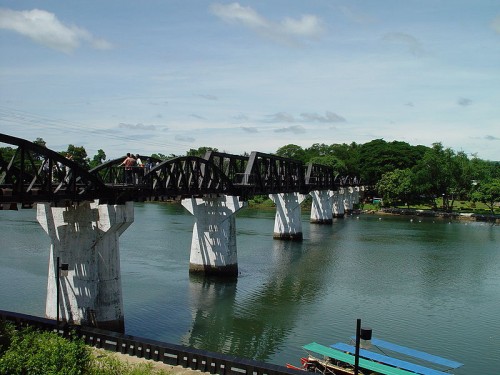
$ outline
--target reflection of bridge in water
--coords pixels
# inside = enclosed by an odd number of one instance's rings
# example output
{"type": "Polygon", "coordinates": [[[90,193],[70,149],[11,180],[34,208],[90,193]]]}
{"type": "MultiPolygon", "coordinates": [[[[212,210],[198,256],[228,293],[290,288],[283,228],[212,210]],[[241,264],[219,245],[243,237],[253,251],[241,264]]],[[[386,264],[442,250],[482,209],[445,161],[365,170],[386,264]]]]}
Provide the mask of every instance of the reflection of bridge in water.
{"type": "Polygon", "coordinates": [[[227,353],[237,356],[246,356],[253,359],[268,361],[295,328],[297,317],[304,313],[302,306],[306,303],[313,306],[324,293],[325,273],[317,272],[318,258],[324,264],[334,263],[335,252],[327,247],[321,247],[305,250],[301,243],[286,241],[275,241],[271,249],[277,256],[272,272],[267,274],[257,293],[239,296],[236,279],[233,283],[220,283],[215,279],[190,277],[190,298],[193,311],[193,326],[182,340],[182,344],[193,347],[227,353]],[[215,332],[206,329],[206,327],[218,327],[215,332]]]}
{"type": "Polygon", "coordinates": [[[119,255],[119,237],[134,221],[133,201],[177,199],[195,218],[192,237],[189,270],[193,272],[237,277],[238,267],[236,246],[235,213],[246,205],[249,198],[258,195],[268,195],[276,205],[274,238],[287,240],[302,240],[301,204],[309,194],[312,198],[311,223],[331,223],[333,217],[341,217],[357,203],[361,187],[356,179],[336,176],[331,167],[314,164],[305,165],[295,160],[253,151],[248,157],[209,151],[203,158],[192,156],[177,157],[164,161],[153,159],[153,165],[147,169],[136,169],[135,178],[130,182],[125,179],[125,168],[120,165],[125,157],[109,161],[89,171],[54,151],[22,139],[0,134],[0,143],[10,148],[11,156],[0,155],[0,204],[2,208],[30,207],[37,204],[37,219],[51,239],[46,316],[54,319],[60,306],[62,320],[87,324],[97,324],[101,327],[123,330],[123,309],[119,255]],[[55,277],[58,273],[57,260],[69,265],[69,275],[62,278],[58,286],[55,277]],[[62,298],[57,302],[57,293],[60,289],[62,298]]]}

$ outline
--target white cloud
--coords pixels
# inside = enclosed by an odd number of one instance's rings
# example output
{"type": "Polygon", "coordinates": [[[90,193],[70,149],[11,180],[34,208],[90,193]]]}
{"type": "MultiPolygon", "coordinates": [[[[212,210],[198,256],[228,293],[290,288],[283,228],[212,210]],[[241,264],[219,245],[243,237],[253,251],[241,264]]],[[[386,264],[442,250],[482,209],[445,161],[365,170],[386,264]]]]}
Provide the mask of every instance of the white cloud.
{"type": "Polygon", "coordinates": [[[500,35],[500,15],[493,19],[493,20],[491,24],[492,29],[497,33],[499,33],[500,35]]]}
{"type": "Polygon", "coordinates": [[[197,95],[198,97],[208,100],[213,101],[217,101],[218,99],[218,97],[214,95],[206,94],[201,94],[197,95]]]}
{"type": "Polygon", "coordinates": [[[175,138],[176,141],[191,143],[195,142],[196,139],[192,137],[188,136],[176,135],[175,138]]]}
{"type": "Polygon", "coordinates": [[[297,122],[313,122],[328,123],[345,122],[346,120],[345,118],[333,112],[327,111],[324,116],[317,113],[301,113],[297,119],[294,115],[284,112],[276,113],[270,116],[269,122],[277,123],[284,122],[294,123],[297,122]]]}
{"type": "Polygon", "coordinates": [[[241,127],[242,130],[248,133],[258,133],[258,129],[255,127],[241,127]]]}
{"type": "Polygon", "coordinates": [[[292,125],[292,126],[281,128],[274,130],[274,132],[279,133],[285,133],[302,134],[306,132],[306,131],[303,126],[297,125],[292,125]]]}
{"type": "Polygon", "coordinates": [[[135,124],[120,123],[119,126],[119,128],[123,129],[142,130],[156,130],[156,126],[154,125],[145,125],[141,123],[135,124]]]}
{"type": "Polygon", "coordinates": [[[468,98],[462,98],[464,97],[457,99],[457,104],[461,106],[468,106],[472,104],[472,100],[468,98]]]}
{"type": "Polygon", "coordinates": [[[332,112],[327,111],[325,115],[325,116],[320,115],[316,113],[302,113],[301,116],[303,120],[313,122],[330,123],[339,122],[343,122],[347,121],[343,117],[336,114],[332,112]]]}
{"type": "Polygon", "coordinates": [[[43,10],[36,9],[24,11],[16,11],[4,8],[0,8],[0,28],[16,32],[31,39],[37,43],[53,49],[67,53],[71,52],[80,46],[81,40],[90,43],[93,48],[100,49],[107,49],[111,48],[111,44],[102,39],[96,38],[85,29],[74,26],[67,26],[60,22],[54,14],[43,10]]]}
{"type": "Polygon", "coordinates": [[[383,36],[383,41],[402,45],[408,48],[408,51],[413,55],[419,57],[424,54],[424,50],[420,42],[416,38],[411,35],[405,33],[397,32],[388,33],[383,36]]]}
{"type": "Polygon", "coordinates": [[[314,15],[305,14],[298,19],[286,17],[280,22],[274,22],[264,17],[251,8],[242,6],[239,3],[223,4],[216,3],[211,6],[212,13],[226,22],[236,24],[240,24],[253,30],[261,35],[274,41],[286,44],[296,44],[302,39],[312,39],[317,38],[323,34],[324,28],[321,19],[314,15]]]}

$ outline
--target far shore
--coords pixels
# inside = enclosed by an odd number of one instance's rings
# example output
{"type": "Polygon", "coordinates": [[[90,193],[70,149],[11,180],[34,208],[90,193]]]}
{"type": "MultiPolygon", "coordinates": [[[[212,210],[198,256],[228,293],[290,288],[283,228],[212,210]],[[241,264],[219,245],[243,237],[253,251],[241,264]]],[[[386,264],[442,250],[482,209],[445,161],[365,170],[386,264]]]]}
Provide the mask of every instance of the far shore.
{"type": "Polygon", "coordinates": [[[463,220],[470,221],[475,221],[493,223],[500,223],[500,215],[468,213],[454,212],[447,212],[427,210],[400,208],[383,208],[379,210],[362,210],[359,212],[366,214],[394,215],[407,216],[430,217],[445,219],[463,220]]]}

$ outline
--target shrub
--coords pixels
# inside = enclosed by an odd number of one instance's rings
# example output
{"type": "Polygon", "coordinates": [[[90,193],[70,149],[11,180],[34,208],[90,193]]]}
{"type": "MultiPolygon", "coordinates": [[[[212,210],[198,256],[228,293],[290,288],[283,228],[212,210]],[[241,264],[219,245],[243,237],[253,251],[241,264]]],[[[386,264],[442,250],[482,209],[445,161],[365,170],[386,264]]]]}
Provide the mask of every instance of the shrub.
{"type": "Polygon", "coordinates": [[[90,365],[90,351],[81,340],[73,338],[66,339],[52,332],[40,332],[30,328],[26,328],[19,331],[14,331],[11,337],[10,346],[4,353],[0,360],[0,374],[10,374],[14,375],[29,374],[76,375],[85,374],[90,365]]]}

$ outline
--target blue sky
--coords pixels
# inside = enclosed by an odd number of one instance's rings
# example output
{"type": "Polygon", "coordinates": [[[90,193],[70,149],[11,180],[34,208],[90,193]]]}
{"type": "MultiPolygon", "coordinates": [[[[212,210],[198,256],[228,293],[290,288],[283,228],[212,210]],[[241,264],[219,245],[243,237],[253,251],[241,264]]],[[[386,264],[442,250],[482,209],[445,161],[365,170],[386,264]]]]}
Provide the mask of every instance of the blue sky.
{"type": "Polygon", "coordinates": [[[110,159],[129,152],[142,153],[183,154],[192,147],[209,146],[234,154],[253,151],[274,152],[283,145],[292,144],[308,147],[315,143],[363,143],[380,138],[430,146],[433,142],[489,160],[500,160],[500,2],[496,0],[397,0],[219,1],[155,0],[17,1],[0,0],[0,132],[30,140],[41,136],[52,150],[65,150],[69,144],[84,146],[90,157],[102,148],[110,159]]]}

